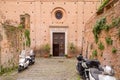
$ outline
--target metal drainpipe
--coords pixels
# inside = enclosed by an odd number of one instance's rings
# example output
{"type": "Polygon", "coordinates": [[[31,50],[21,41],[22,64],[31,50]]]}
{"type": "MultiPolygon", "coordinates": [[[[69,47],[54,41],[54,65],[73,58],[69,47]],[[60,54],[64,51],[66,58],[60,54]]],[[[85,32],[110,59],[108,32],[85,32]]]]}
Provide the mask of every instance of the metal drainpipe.
{"type": "Polygon", "coordinates": [[[86,53],[86,57],[88,60],[88,50],[89,42],[87,40],[87,44],[86,53]]]}
{"type": "MultiPolygon", "coordinates": [[[[1,23],[2,31],[1,35],[3,36],[3,41],[5,38],[4,33],[4,29],[2,24],[1,23]]],[[[1,71],[1,65],[2,67],[1,62],[1,49],[0,52],[0,73],[1,71]]],[[[1,47],[1,40],[0,42],[0,49],[1,47]]]]}

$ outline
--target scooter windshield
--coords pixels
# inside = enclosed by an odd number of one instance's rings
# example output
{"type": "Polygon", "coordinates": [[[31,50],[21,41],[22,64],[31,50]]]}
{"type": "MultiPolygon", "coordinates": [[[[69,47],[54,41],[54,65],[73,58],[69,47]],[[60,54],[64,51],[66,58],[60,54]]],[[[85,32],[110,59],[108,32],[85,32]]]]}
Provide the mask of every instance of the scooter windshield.
{"type": "Polygon", "coordinates": [[[19,57],[25,57],[25,50],[22,50],[21,55],[20,53],[19,57]]]}

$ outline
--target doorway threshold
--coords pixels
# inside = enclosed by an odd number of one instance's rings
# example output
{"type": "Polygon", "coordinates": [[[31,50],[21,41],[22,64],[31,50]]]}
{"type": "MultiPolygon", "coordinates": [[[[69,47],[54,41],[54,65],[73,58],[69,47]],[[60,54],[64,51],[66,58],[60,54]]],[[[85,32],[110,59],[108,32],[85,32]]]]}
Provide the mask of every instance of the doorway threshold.
{"type": "Polygon", "coordinates": [[[57,59],[65,59],[67,57],[63,56],[53,56],[50,58],[57,59]]]}

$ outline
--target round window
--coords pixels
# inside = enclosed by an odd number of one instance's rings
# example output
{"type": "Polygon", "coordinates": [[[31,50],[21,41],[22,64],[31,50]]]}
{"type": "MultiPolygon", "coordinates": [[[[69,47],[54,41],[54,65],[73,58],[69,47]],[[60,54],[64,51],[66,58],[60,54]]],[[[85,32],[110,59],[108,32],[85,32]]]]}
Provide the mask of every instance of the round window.
{"type": "Polygon", "coordinates": [[[59,10],[55,12],[55,16],[57,19],[61,19],[63,16],[63,15],[62,11],[59,10]]]}

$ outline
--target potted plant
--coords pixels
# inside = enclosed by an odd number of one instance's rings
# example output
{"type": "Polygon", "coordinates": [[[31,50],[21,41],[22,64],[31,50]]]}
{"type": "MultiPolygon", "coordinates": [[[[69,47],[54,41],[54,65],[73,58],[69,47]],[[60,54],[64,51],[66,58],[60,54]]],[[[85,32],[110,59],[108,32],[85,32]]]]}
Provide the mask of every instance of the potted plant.
{"type": "Polygon", "coordinates": [[[44,54],[45,59],[46,58],[50,56],[50,46],[51,45],[47,44],[43,46],[44,54]]]}
{"type": "Polygon", "coordinates": [[[74,56],[72,55],[76,53],[76,48],[74,44],[72,43],[70,43],[69,46],[69,55],[68,53],[67,57],[70,58],[74,56]]]}

